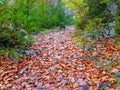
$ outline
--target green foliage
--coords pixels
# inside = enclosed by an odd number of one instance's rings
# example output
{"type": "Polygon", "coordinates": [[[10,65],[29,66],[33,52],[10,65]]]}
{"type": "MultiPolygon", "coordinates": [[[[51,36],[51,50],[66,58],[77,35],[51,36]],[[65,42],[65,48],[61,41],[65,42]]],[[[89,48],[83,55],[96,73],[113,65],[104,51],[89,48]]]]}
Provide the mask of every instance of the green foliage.
{"type": "Polygon", "coordinates": [[[41,0],[40,2],[36,0],[14,0],[14,2],[10,3],[11,2],[7,0],[3,0],[4,2],[4,4],[2,4],[0,11],[3,11],[0,14],[1,18],[0,22],[7,24],[7,25],[12,24],[14,29],[17,30],[20,28],[22,28],[28,32],[29,33],[30,33],[37,30],[43,30],[44,28],[48,29],[54,27],[54,26],[58,26],[62,23],[63,24],[72,24],[72,22],[73,20],[71,15],[65,15],[64,10],[65,9],[61,1],[60,0],[56,1],[56,5],[55,3],[47,3],[41,0]],[[11,4],[8,4],[9,3],[11,4]]]}
{"type": "Polygon", "coordinates": [[[32,18],[31,17],[30,21],[32,24],[32,28],[37,29],[47,28],[48,29],[55,26],[59,26],[61,23],[66,24],[72,23],[71,22],[72,21],[71,18],[70,14],[69,16],[67,16],[65,15],[63,6],[61,2],[57,2],[57,5],[56,5],[53,3],[49,3],[49,4],[44,2],[40,2],[40,3],[37,4],[39,5],[34,6],[30,13],[30,15],[32,18]],[[37,13],[32,13],[35,12],[37,13]],[[70,22],[69,19],[70,21],[71,20],[70,22]]]}
{"type": "MultiPolygon", "coordinates": [[[[116,22],[116,26],[115,24],[114,28],[116,32],[116,33],[120,35],[120,21],[117,21],[116,22]]],[[[120,16],[119,19],[120,20],[120,16]]]]}
{"type": "Polygon", "coordinates": [[[120,40],[117,40],[116,43],[120,48],[120,40]]]}
{"type": "Polygon", "coordinates": [[[98,88],[100,89],[98,90],[104,90],[109,84],[109,82],[104,82],[100,84],[98,88]]]}
{"type": "Polygon", "coordinates": [[[9,1],[7,0],[2,0],[0,3],[0,17],[1,15],[0,22],[0,55],[4,55],[13,59],[18,59],[19,57],[20,56],[21,56],[18,51],[18,49],[22,49],[23,50],[28,48],[35,40],[35,39],[30,36],[25,30],[24,30],[20,28],[24,28],[22,26],[22,22],[20,22],[24,20],[18,20],[21,19],[25,19],[24,16],[21,16],[24,14],[16,10],[18,9],[13,5],[9,5],[9,1]],[[19,13],[20,15],[17,14],[19,13]]]}
{"type": "Polygon", "coordinates": [[[24,50],[29,48],[29,46],[36,40],[29,35],[25,33],[18,31],[8,28],[1,28],[4,30],[0,31],[1,36],[0,34],[0,55],[6,55],[6,56],[11,58],[14,59],[18,59],[20,55],[18,51],[20,49],[24,50]]]}
{"type": "Polygon", "coordinates": [[[20,27],[21,27],[26,30],[30,33],[33,31],[38,30],[43,30],[44,28],[48,29],[53,27],[54,26],[58,26],[62,23],[66,24],[70,24],[69,23],[67,20],[71,18],[70,16],[66,16],[64,12],[64,9],[62,3],[59,1],[57,1],[57,5],[56,5],[53,3],[47,3],[42,1],[38,2],[37,0],[16,0],[15,3],[10,6],[10,10],[11,22],[14,23],[15,26],[20,27]]]}
{"type": "Polygon", "coordinates": [[[43,32],[46,28],[47,29],[57,26],[58,26],[62,24],[72,24],[72,16],[70,15],[65,15],[64,11],[64,7],[61,1],[61,0],[56,1],[56,5],[55,3],[50,3],[46,2],[43,0],[6,0],[0,0],[0,55],[5,55],[11,58],[18,58],[19,54],[18,52],[19,50],[17,49],[22,49],[22,50],[26,49],[35,41],[29,34],[37,30],[42,30],[43,32]]]}
{"type": "Polygon", "coordinates": [[[63,2],[65,3],[66,7],[70,8],[70,9],[74,10],[76,15],[75,14],[76,19],[75,23],[77,27],[77,29],[80,33],[77,34],[84,38],[79,38],[83,40],[80,41],[85,41],[85,43],[87,39],[87,41],[96,40],[103,38],[116,35],[116,34],[120,34],[120,1],[118,0],[64,0],[63,2]]]}
{"type": "Polygon", "coordinates": [[[13,48],[0,48],[0,55],[4,55],[12,59],[18,60],[21,55],[17,52],[17,49],[13,48]]]}
{"type": "Polygon", "coordinates": [[[115,83],[120,84],[120,78],[116,77],[114,81],[115,83]]]}
{"type": "Polygon", "coordinates": [[[76,19],[75,22],[77,25],[78,27],[82,22],[83,24],[83,20],[85,20],[86,16],[87,11],[88,13],[89,7],[88,9],[86,2],[85,4],[84,0],[63,0],[63,2],[67,8],[69,8],[74,11],[75,11],[76,16],[75,14],[76,19]]]}

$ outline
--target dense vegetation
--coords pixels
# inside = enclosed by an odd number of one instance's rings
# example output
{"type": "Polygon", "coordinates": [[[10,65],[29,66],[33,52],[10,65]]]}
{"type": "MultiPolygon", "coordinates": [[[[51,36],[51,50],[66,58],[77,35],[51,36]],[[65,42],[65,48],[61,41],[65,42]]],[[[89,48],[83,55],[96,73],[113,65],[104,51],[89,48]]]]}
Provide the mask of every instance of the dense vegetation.
{"type": "Polygon", "coordinates": [[[8,56],[13,57],[17,57],[19,53],[16,51],[20,51],[17,49],[21,49],[23,50],[30,46],[35,40],[28,34],[30,34],[36,31],[38,32],[40,31],[44,31],[53,27],[60,26],[58,25],[64,24],[70,24],[71,22],[69,23],[69,20],[71,20],[71,15],[65,15],[64,10],[64,8],[61,1],[60,0],[55,2],[56,3],[46,2],[43,0],[6,0],[0,0],[0,37],[0,55],[6,54],[8,56]]]}
{"type": "Polygon", "coordinates": [[[79,32],[79,36],[83,36],[84,37],[81,39],[89,40],[93,39],[97,40],[105,37],[114,36],[117,34],[119,35],[120,33],[120,26],[119,28],[120,22],[120,1],[118,0],[73,0],[69,1],[68,0],[64,1],[64,2],[66,6],[66,7],[70,8],[75,11],[76,15],[75,14],[76,18],[76,20],[77,30],[78,28],[77,32],[79,32]]]}

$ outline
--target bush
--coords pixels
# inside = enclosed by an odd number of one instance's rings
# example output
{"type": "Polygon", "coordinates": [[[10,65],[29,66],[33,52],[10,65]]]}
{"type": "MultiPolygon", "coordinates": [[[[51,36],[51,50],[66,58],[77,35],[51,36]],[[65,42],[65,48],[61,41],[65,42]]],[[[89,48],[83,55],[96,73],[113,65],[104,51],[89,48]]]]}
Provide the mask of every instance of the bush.
{"type": "MultiPolygon", "coordinates": [[[[78,30],[85,32],[88,32],[89,33],[93,31],[94,33],[94,30],[98,31],[98,34],[100,29],[102,33],[102,29],[103,30],[106,32],[109,32],[109,29],[111,28],[112,29],[110,30],[115,29],[115,30],[119,35],[120,30],[119,27],[120,17],[119,19],[120,11],[120,1],[118,0],[70,0],[72,1],[67,1],[67,5],[66,6],[74,10],[75,10],[76,14],[76,23],[78,30]],[[110,27],[110,28],[108,29],[105,27],[110,27]],[[115,25],[110,25],[113,24],[115,25]]],[[[104,32],[103,33],[105,34],[104,32]]]]}
{"type": "Polygon", "coordinates": [[[6,4],[9,2],[6,0],[4,0],[0,2],[0,17],[1,15],[0,22],[0,55],[4,55],[9,57],[11,58],[18,59],[19,55],[20,57],[19,50],[20,49],[24,50],[28,48],[29,48],[29,46],[36,40],[30,36],[25,30],[21,29],[22,28],[21,24],[22,26],[22,23],[18,22],[18,17],[20,16],[16,15],[16,8],[11,5],[6,4]]]}
{"type": "Polygon", "coordinates": [[[71,18],[72,20],[72,17],[67,15],[65,15],[63,6],[61,2],[57,2],[57,5],[53,4],[55,3],[49,3],[41,2],[39,3],[30,10],[30,22],[31,22],[30,26],[32,30],[29,32],[36,30],[42,29],[44,28],[49,29],[53,27],[58,26],[62,23],[65,24],[71,24],[72,21],[71,18]],[[67,21],[70,20],[71,20],[71,21],[67,21]]]}
{"type": "Polygon", "coordinates": [[[40,31],[51,28],[57,26],[58,26],[62,23],[63,24],[69,24],[69,20],[71,20],[71,16],[69,16],[65,15],[64,10],[64,8],[61,1],[59,0],[57,2],[57,4],[52,3],[44,2],[44,0],[41,0],[40,2],[36,0],[13,0],[13,2],[10,0],[0,0],[0,17],[1,15],[0,22],[0,55],[4,55],[15,58],[19,56],[19,49],[23,49],[22,50],[26,49],[35,41],[29,34],[33,33],[32,32],[40,30],[40,31]]]}
{"type": "Polygon", "coordinates": [[[0,34],[0,55],[5,55],[11,58],[13,58],[18,59],[18,58],[20,54],[19,53],[19,49],[20,49],[24,50],[29,48],[29,46],[36,40],[34,39],[29,35],[26,33],[21,31],[17,31],[9,28],[3,28],[2,32],[1,30],[0,32],[1,36],[0,34]]]}

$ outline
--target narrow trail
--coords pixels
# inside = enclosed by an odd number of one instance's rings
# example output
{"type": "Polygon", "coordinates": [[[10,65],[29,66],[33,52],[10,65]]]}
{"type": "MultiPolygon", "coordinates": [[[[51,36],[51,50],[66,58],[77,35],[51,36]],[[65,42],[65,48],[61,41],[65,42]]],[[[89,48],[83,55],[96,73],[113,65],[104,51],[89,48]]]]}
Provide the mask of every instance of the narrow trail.
{"type": "Polygon", "coordinates": [[[41,35],[38,35],[34,36],[38,41],[29,49],[37,51],[34,55],[29,56],[22,58],[21,59],[17,64],[11,61],[9,65],[5,66],[0,66],[1,70],[0,71],[0,85],[1,89],[0,90],[96,90],[101,82],[103,82],[107,79],[108,81],[110,75],[96,65],[96,63],[90,60],[84,60],[84,56],[87,54],[84,51],[76,46],[74,41],[71,37],[70,35],[74,28],[68,28],[67,30],[63,30],[58,32],[52,32],[41,35]],[[20,70],[27,66],[28,68],[28,70],[27,70],[21,74],[20,75],[20,70]]]}

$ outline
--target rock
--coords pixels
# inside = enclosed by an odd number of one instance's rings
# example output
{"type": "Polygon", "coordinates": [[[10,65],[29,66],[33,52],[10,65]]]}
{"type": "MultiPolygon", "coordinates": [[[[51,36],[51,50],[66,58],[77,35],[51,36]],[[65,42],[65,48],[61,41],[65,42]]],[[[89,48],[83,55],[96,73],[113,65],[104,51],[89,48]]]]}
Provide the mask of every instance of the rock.
{"type": "Polygon", "coordinates": [[[62,79],[62,75],[58,75],[60,76],[57,76],[56,80],[59,81],[63,80],[62,79]]]}
{"type": "Polygon", "coordinates": [[[18,49],[18,53],[20,54],[24,54],[26,52],[22,49],[18,49]]]}
{"type": "Polygon", "coordinates": [[[54,71],[56,67],[56,66],[52,66],[47,70],[54,71]]]}
{"type": "Polygon", "coordinates": [[[110,13],[113,14],[114,14],[114,10],[115,10],[119,7],[114,3],[110,4],[107,4],[107,8],[110,13]]]}
{"type": "Polygon", "coordinates": [[[39,47],[43,49],[48,47],[44,46],[41,46],[42,47],[39,47]]]}
{"type": "Polygon", "coordinates": [[[25,35],[24,38],[27,39],[28,39],[28,35],[25,35]]]}
{"type": "Polygon", "coordinates": [[[48,40],[52,39],[52,37],[48,36],[47,39],[48,40]]]}
{"type": "Polygon", "coordinates": [[[108,59],[106,59],[103,61],[107,64],[110,64],[112,62],[108,59]]]}
{"type": "Polygon", "coordinates": [[[35,84],[37,85],[39,83],[38,78],[38,76],[35,76],[35,84]]]}
{"type": "Polygon", "coordinates": [[[72,77],[71,80],[72,84],[73,83],[76,81],[74,77],[72,77]]]}
{"type": "Polygon", "coordinates": [[[34,50],[26,50],[25,52],[27,56],[30,56],[32,53],[32,55],[36,53],[36,51],[34,50]]]}
{"type": "Polygon", "coordinates": [[[60,26],[59,30],[65,29],[66,28],[64,24],[60,24],[60,26]]]}
{"type": "Polygon", "coordinates": [[[35,90],[45,90],[40,87],[36,87],[35,90]]]}
{"type": "Polygon", "coordinates": [[[100,84],[98,88],[100,89],[98,90],[103,90],[109,85],[109,81],[105,82],[104,82],[100,84]]]}
{"type": "Polygon", "coordinates": [[[119,56],[116,54],[112,54],[112,58],[117,59],[119,56]]]}
{"type": "Polygon", "coordinates": [[[84,56],[80,56],[79,59],[84,59],[85,57],[84,56]]]}
{"type": "Polygon", "coordinates": [[[85,81],[82,79],[78,79],[77,82],[80,83],[85,81]]]}
{"type": "Polygon", "coordinates": [[[63,78],[61,82],[65,84],[66,83],[68,83],[68,80],[64,79],[63,78]]]}
{"type": "Polygon", "coordinates": [[[58,70],[58,73],[62,73],[63,71],[62,70],[58,70]]]}
{"type": "Polygon", "coordinates": [[[41,30],[37,30],[35,31],[34,32],[33,30],[32,35],[36,35],[42,32],[39,31],[41,30]]]}
{"type": "Polygon", "coordinates": [[[18,30],[20,31],[20,34],[24,35],[22,34],[26,35],[29,34],[23,29],[18,30]]]}
{"type": "Polygon", "coordinates": [[[83,49],[86,51],[92,51],[93,47],[93,46],[94,45],[90,44],[88,45],[83,49]]]}
{"type": "Polygon", "coordinates": [[[91,86],[87,84],[87,85],[82,86],[82,90],[88,90],[90,87],[91,86]]]}
{"type": "Polygon", "coordinates": [[[60,50],[64,50],[66,48],[64,47],[60,47],[60,50]]]}
{"type": "Polygon", "coordinates": [[[98,56],[98,54],[99,53],[95,52],[91,55],[94,56],[98,56]]]}
{"type": "Polygon", "coordinates": [[[102,48],[102,45],[98,44],[97,47],[98,49],[102,48]]]}
{"type": "Polygon", "coordinates": [[[62,57],[57,55],[53,57],[56,59],[60,59],[62,57]]]}
{"type": "Polygon", "coordinates": [[[41,51],[44,49],[41,47],[40,47],[36,50],[41,51]]]}
{"type": "Polygon", "coordinates": [[[110,36],[115,36],[116,34],[114,29],[112,28],[110,31],[110,36]]]}
{"type": "Polygon", "coordinates": [[[48,29],[47,28],[46,33],[50,33],[52,31],[48,29]]]}
{"type": "Polygon", "coordinates": [[[120,78],[120,72],[118,72],[114,74],[116,75],[116,76],[120,78]]]}
{"type": "Polygon", "coordinates": [[[19,73],[19,74],[23,74],[24,72],[28,70],[28,66],[25,66],[19,73]]]}

